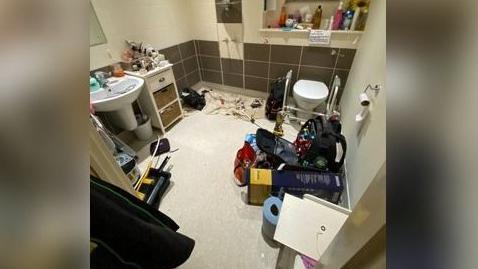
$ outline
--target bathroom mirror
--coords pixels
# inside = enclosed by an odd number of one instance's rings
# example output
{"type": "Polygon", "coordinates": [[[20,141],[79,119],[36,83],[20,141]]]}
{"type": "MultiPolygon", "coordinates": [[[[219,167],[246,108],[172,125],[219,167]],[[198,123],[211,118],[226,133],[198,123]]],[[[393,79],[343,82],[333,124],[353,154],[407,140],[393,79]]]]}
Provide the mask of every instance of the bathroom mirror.
{"type": "Polygon", "coordinates": [[[91,2],[90,0],[89,3],[89,29],[90,47],[96,45],[105,44],[107,41],[102,28],[98,19],[95,11],[91,2]]]}

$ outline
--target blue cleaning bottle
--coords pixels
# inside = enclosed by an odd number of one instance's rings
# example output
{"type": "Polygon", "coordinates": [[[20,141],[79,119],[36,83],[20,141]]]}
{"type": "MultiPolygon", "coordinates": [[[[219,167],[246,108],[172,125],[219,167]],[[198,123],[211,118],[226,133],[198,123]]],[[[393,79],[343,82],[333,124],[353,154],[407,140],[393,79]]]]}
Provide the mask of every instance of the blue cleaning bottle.
{"type": "Polygon", "coordinates": [[[352,22],[354,12],[352,10],[348,10],[344,13],[343,20],[341,28],[343,30],[349,30],[352,22]]]}
{"type": "Polygon", "coordinates": [[[100,89],[100,85],[98,81],[94,78],[90,76],[90,80],[89,82],[90,88],[90,92],[92,92],[96,91],[100,89]]]}

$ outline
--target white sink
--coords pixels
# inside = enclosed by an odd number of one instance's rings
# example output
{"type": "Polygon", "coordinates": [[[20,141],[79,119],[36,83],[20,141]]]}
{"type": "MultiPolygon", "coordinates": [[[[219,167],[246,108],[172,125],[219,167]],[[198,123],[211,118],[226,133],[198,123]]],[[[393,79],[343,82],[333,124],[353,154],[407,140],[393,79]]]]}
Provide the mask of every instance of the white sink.
{"type": "Polygon", "coordinates": [[[98,90],[90,93],[90,100],[95,111],[100,112],[108,112],[111,117],[113,124],[126,130],[133,130],[138,126],[133,112],[132,103],[139,97],[144,81],[143,79],[127,75],[124,76],[120,78],[113,77],[108,79],[107,87],[98,90]]]}

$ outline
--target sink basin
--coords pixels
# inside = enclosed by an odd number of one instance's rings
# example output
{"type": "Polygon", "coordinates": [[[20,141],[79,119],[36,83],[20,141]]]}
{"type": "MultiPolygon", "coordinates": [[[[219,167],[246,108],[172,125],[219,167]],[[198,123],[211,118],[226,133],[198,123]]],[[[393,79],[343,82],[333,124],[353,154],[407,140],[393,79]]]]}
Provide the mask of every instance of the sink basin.
{"type": "Polygon", "coordinates": [[[120,78],[109,78],[107,87],[99,89],[90,93],[90,100],[95,111],[100,112],[108,112],[111,117],[113,124],[126,130],[134,130],[137,126],[137,124],[133,110],[132,103],[139,97],[144,81],[143,79],[127,75],[120,78]]]}

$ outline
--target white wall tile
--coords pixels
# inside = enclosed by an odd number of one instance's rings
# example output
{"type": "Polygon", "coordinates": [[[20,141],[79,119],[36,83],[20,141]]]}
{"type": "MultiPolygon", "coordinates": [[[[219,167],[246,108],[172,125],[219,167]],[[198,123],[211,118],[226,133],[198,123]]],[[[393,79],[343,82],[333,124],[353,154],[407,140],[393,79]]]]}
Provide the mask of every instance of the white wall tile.
{"type": "Polygon", "coordinates": [[[263,1],[251,0],[243,0],[242,3],[243,18],[244,36],[244,42],[249,43],[263,43],[263,39],[260,34],[258,30],[262,28],[263,20],[263,1]]]}
{"type": "Polygon", "coordinates": [[[220,52],[221,57],[226,58],[239,59],[243,59],[243,25],[238,23],[218,23],[217,28],[220,52]]]}

